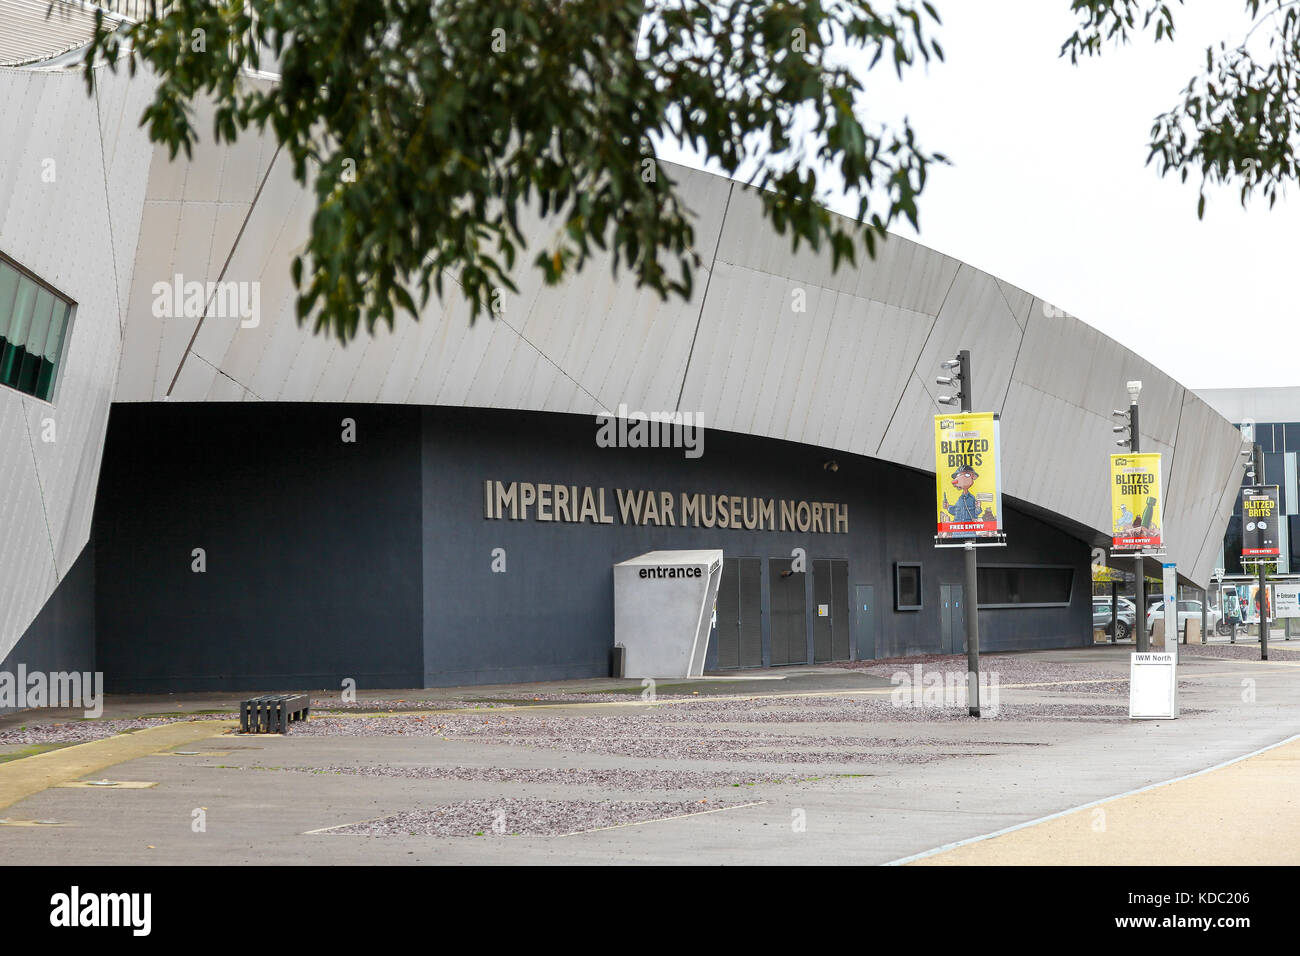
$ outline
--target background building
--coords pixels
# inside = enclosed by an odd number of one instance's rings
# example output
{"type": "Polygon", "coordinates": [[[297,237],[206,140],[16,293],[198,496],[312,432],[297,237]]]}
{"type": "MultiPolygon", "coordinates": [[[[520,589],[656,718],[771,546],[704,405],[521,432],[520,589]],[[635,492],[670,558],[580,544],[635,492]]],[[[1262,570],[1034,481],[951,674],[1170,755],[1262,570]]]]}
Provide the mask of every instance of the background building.
{"type": "MultiPolygon", "coordinates": [[[[1238,426],[1242,441],[1259,443],[1263,456],[1263,475],[1258,477],[1258,484],[1278,486],[1282,511],[1286,518],[1279,526],[1281,552],[1277,573],[1300,571],[1300,485],[1297,481],[1297,455],[1300,451],[1300,387],[1251,389],[1202,389],[1197,392],[1211,407],[1238,426]]],[[[1243,571],[1240,559],[1242,542],[1241,500],[1238,494],[1224,535],[1222,551],[1217,566],[1229,574],[1249,573],[1249,569],[1243,571]]],[[[1243,471],[1240,484],[1247,484],[1243,471]]]]}
{"type": "MultiPolygon", "coordinates": [[[[1109,540],[1107,460],[1126,380],[1142,379],[1142,448],[1165,453],[1164,540],[1188,581],[1207,581],[1239,486],[1238,437],[1231,423],[1149,362],[1028,292],[913,242],[891,237],[873,261],[832,273],[828,256],[789,249],[739,183],[664,164],[695,213],[701,266],[691,299],[662,301],[596,260],[565,286],[548,288],[528,269],[496,315],[470,323],[468,305],[453,295],[345,347],[296,326],[289,262],[303,246],[314,205],[270,140],[249,134],[233,147],[200,146],[192,161],[171,163],[136,124],[153,90],[148,76],[103,75],[94,97],[58,57],[0,73],[0,253],[19,280],[0,323],[52,366],[43,387],[0,389],[0,667],[103,669],[110,691],[336,685],[345,676],[371,687],[595,676],[606,672],[612,637],[612,564],[656,548],[722,548],[727,558],[710,666],[762,665],[961,650],[961,556],[933,548],[933,421],[938,365],[962,347],[973,351],[975,408],[1000,413],[1008,548],[981,553],[981,640],[987,649],[1082,645],[1091,639],[1089,561],[1109,540]],[[620,409],[700,416],[708,429],[699,458],[679,448],[601,448],[595,416],[620,409]],[[604,491],[602,521],[495,517],[484,498],[497,482],[604,491]],[[619,491],[668,494],[680,519],[682,495],[722,496],[739,510],[741,528],[672,523],[619,511],[619,491]],[[744,526],[746,500],[817,504],[838,520],[770,530],[744,526]],[[17,291],[25,282],[50,306],[41,345],[17,291]],[[231,283],[230,302],[188,309],[190,284],[231,283]],[[67,303],[65,334],[51,338],[57,302],[67,303]]],[[[553,225],[536,221],[526,231],[542,247],[553,225]]]]}

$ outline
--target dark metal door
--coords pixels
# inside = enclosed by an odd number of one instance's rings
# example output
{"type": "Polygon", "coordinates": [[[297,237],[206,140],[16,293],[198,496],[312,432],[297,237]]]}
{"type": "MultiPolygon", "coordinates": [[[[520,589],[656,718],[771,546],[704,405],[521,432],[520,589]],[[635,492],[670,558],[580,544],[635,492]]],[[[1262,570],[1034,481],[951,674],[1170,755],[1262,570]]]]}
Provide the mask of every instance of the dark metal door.
{"type": "Polygon", "coordinates": [[[850,659],[850,645],[848,575],[848,562],[844,560],[832,560],[831,565],[831,587],[832,597],[830,609],[832,626],[832,660],[843,661],[850,659]]]}
{"type": "Polygon", "coordinates": [[[761,572],[761,558],[740,558],[736,560],[738,567],[739,601],[740,622],[739,627],[739,666],[744,667],[759,667],[763,665],[761,607],[762,603],[761,572]]]}
{"type": "Polygon", "coordinates": [[[769,562],[769,590],[771,661],[773,665],[808,663],[807,634],[807,614],[804,573],[792,572],[792,561],[788,558],[771,558],[769,562]]]}
{"type": "Polygon", "coordinates": [[[832,609],[833,605],[831,571],[831,560],[813,560],[813,616],[812,620],[814,644],[814,663],[828,662],[833,659],[832,642],[832,609]]]}
{"type": "Polygon", "coordinates": [[[725,558],[723,566],[717,601],[718,664],[719,668],[757,667],[762,665],[761,608],[761,560],[757,558],[725,558]]]}
{"type": "Polygon", "coordinates": [[[716,603],[717,617],[718,665],[721,669],[739,667],[740,628],[739,605],[739,588],[738,571],[735,559],[724,558],[723,566],[716,603]]]}
{"type": "Polygon", "coordinates": [[[846,560],[824,559],[813,561],[813,587],[814,595],[812,622],[814,641],[814,662],[823,662],[848,660],[850,655],[848,577],[846,560]]]}
{"type": "Polygon", "coordinates": [[[941,640],[940,653],[954,654],[965,652],[965,642],[963,585],[940,584],[941,612],[941,640]]]}
{"type": "Polygon", "coordinates": [[[854,630],[857,637],[856,650],[858,660],[867,660],[874,659],[876,655],[875,644],[875,606],[873,585],[855,585],[854,630]]]}

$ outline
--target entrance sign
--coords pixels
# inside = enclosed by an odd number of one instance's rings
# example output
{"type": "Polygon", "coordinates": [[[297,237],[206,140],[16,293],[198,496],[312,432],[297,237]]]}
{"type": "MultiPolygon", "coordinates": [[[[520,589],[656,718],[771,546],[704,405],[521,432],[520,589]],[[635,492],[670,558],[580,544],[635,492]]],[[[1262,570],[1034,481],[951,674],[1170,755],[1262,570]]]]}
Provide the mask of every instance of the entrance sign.
{"type": "Polygon", "coordinates": [[[1121,453],[1111,455],[1111,504],[1112,550],[1133,553],[1158,552],[1163,550],[1160,480],[1161,466],[1161,453],[1121,453]]]}
{"type": "Polygon", "coordinates": [[[1161,653],[1131,653],[1129,718],[1134,719],[1172,719],[1178,717],[1176,662],[1176,653],[1165,652],[1161,653]]]}
{"type": "Polygon", "coordinates": [[[703,671],[722,571],[722,549],[679,551],[653,551],[614,565],[614,643],[624,648],[624,676],[640,678],[700,677],[703,671]]]}
{"type": "Polygon", "coordinates": [[[937,539],[1000,538],[1003,531],[999,445],[999,422],[992,412],[962,412],[935,416],[935,435],[937,539]]]}
{"type": "Polygon", "coordinates": [[[1300,584],[1276,584],[1272,586],[1274,600],[1273,605],[1275,618],[1300,618],[1300,584]]]}
{"type": "Polygon", "coordinates": [[[1242,491],[1243,522],[1242,527],[1242,557],[1258,559],[1276,558],[1280,555],[1278,526],[1280,513],[1279,502],[1279,490],[1277,486],[1246,486],[1242,491]]]}

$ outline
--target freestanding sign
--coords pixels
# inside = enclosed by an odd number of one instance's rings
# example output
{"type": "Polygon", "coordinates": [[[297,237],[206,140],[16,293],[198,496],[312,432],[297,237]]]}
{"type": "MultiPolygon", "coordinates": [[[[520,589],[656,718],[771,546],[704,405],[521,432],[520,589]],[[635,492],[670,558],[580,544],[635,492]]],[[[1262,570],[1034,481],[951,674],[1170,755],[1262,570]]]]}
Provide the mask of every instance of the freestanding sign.
{"type": "Polygon", "coordinates": [[[1003,532],[999,448],[999,422],[992,412],[964,412],[935,416],[937,539],[1000,538],[1003,532]]]}
{"type": "Polygon", "coordinates": [[[1157,453],[1122,453],[1111,455],[1112,537],[1112,550],[1124,552],[1158,552],[1163,549],[1160,481],[1161,477],[1161,455],[1157,453]]]}
{"type": "Polygon", "coordinates": [[[1280,512],[1279,503],[1279,490],[1277,486],[1246,486],[1242,492],[1243,520],[1242,557],[1257,559],[1276,558],[1280,556],[1278,525],[1280,512]]]}
{"type": "Polygon", "coordinates": [[[1135,653],[1131,654],[1130,677],[1130,697],[1129,716],[1133,719],[1172,719],[1178,717],[1176,662],[1176,654],[1169,652],[1135,653]]]}
{"type": "Polygon", "coordinates": [[[1178,635],[1176,591],[1177,587],[1176,564],[1163,563],[1164,607],[1163,625],[1164,641],[1163,650],[1158,652],[1138,652],[1130,654],[1130,694],[1129,715],[1131,719],[1173,719],[1178,717],[1177,685],[1178,635]]]}

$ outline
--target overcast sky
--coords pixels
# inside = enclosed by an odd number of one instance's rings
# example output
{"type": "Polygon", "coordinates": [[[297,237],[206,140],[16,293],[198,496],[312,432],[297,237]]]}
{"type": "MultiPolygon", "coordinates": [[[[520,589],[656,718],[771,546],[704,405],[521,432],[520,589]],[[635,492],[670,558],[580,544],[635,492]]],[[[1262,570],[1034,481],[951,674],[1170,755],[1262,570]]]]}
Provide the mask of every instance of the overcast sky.
{"type": "MultiPolygon", "coordinates": [[[[1300,205],[1294,189],[1270,211],[1260,200],[1243,210],[1234,192],[1221,192],[1211,197],[1203,220],[1196,219],[1196,173],[1184,185],[1145,165],[1152,119],[1175,104],[1210,42],[1238,41],[1250,24],[1239,1],[1225,0],[1174,9],[1179,39],[1155,45],[1148,36],[1075,66],[1057,56],[1061,43],[1074,30],[1067,0],[933,0],[944,21],[936,32],[947,61],[906,75],[901,85],[880,67],[868,75],[867,87],[882,117],[909,115],[924,148],[948,154],[953,166],[936,170],[921,197],[919,241],[1017,285],[1112,336],[1192,388],[1300,385],[1300,327],[1296,291],[1300,275],[1300,205]]],[[[664,147],[663,157],[699,167],[690,155],[664,147]]]]}

